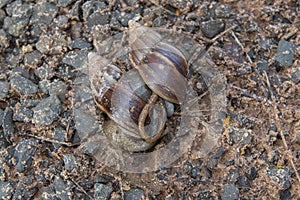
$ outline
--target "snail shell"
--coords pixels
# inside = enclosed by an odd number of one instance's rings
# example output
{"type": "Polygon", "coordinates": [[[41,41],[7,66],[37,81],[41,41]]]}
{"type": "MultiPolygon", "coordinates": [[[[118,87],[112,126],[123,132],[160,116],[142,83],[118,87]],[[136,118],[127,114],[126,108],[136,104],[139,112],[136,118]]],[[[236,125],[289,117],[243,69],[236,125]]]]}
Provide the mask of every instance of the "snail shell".
{"type": "Polygon", "coordinates": [[[102,58],[97,62],[100,67],[99,72],[99,76],[94,75],[92,79],[92,86],[96,92],[95,100],[99,108],[106,113],[113,122],[106,123],[104,127],[104,131],[107,137],[116,145],[132,152],[148,150],[161,136],[164,130],[165,123],[167,119],[167,115],[165,107],[161,100],[156,103],[157,95],[173,103],[180,104],[184,102],[187,89],[188,62],[182,52],[177,48],[165,41],[159,33],[149,28],[141,26],[134,22],[129,22],[130,28],[128,32],[128,39],[130,50],[129,55],[131,63],[135,68],[123,74],[121,70],[117,67],[113,65],[106,59],[102,58]]]}
{"type": "Polygon", "coordinates": [[[180,104],[184,101],[187,89],[188,62],[182,52],[177,48],[163,41],[162,36],[158,33],[149,28],[141,26],[135,22],[130,22],[129,39],[129,44],[131,49],[130,54],[130,59],[134,66],[138,71],[149,88],[161,97],[173,103],[180,104]]]}
{"type": "Polygon", "coordinates": [[[144,140],[139,133],[138,121],[141,113],[152,93],[143,80],[136,69],[133,69],[123,74],[119,68],[111,64],[107,64],[107,60],[98,56],[94,55],[89,56],[89,60],[93,58],[93,62],[98,63],[100,67],[98,74],[94,74],[91,79],[91,84],[95,97],[95,101],[99,108],[107,114],[112,121],[105,123],[103,131],[108,138],[115,145],[131,152],[144,151],[150,148],[154,145],[155,141],[160,138],[157,134],[163,133],[164,128],[167,117],[165,106],[162,101],[158,101],[154,106],[149,113],[148,120],[144,125],[147,136],[157,139],[150,143],[144,140]]]}

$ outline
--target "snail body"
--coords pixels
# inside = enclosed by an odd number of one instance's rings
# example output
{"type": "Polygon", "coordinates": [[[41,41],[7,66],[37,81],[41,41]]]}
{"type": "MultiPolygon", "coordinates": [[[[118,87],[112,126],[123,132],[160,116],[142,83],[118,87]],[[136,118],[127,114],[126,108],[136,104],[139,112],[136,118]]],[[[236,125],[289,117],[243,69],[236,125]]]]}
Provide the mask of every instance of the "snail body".
{"type": "Polygon", "coordinates": [[[130,60],[134,68],[124,73],[116,66],[104,58],[98,56],[94,53],[89,55],[89,59],[99,66],[99,72],[92,75],[91,83],[95,96],[95,100],[98,107],[108,115],[111,120],[104,124],[103,130],[108,139],[115,145],[130,152],[136,152],[148,150],[162,137],[167,117],[167,112],[164,104],[161,98],[176,104],[181,104],[184,100],[187,87],[187,81],[188,63],[185,57],[180,50],[166,42],[161,42],[162,38],[158,33],[150,29],[131,22],[131,28],[128,33],[130,50],[129,55],[130,60]]]}

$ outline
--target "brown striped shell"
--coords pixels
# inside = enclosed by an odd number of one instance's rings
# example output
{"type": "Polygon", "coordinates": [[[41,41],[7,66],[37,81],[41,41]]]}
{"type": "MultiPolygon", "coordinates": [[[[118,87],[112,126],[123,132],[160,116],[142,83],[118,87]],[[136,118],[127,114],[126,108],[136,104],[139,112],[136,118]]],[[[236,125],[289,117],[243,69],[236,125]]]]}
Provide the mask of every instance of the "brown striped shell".
{"type": "Polygon", "coordinates": [[[155,141],[160,138],[155,135],[163,132],[167,115],[163,101],[158,101],[147,116],[147,124],[144,124],[147,135],[152,138],[158,138],[154,141],[149,143],[144,140],[139,133],[139,129],[138,125],[140,114],[145,106],[152,93],[143,80],[136,69],[133,69],[123,74],[121,72],[117,67],[111,64],[108,64],[104,58],[91,57],[88,59],[99,59],[99,65],[106,64],[102,67],[100,67],[100,71],[98,75],[91,78],[91,85],[94,93],[96,93],[95,97],[95,101],[98,107],[109,116],[112,121],[106,122],[104,126],[104,133],[110,140],[115,145],[131,152],[144,151],[152,147],[155,141]]]}
{"type": "Polygon", "coordinates": [[[108,115],[112,121],[107,122],[104,126],[104,132],[113,144],[131,152],[142,151],[149,149],[161,136],[163,132],[166,120],[166,110],[162,100],[157,101],[157,95],[164,99],[173,103],[180,104],[184,102],[187,88],[187,82],[188,64],[186,59],[182,52],[177,48],[162,40],[161,35],[151,29],[141,26],[134,22],[130,22],[130,29],[128,32],[128,39],[130,50],[129,55],[131,63],[135,68],[123,74],[117,67],[113,65],[107,60],[103,58],[99,60],[100,70],[100,75],[92,77],[92,88],[96,93],[95,100],[98,107],[108,115]]]}
{"type": "Polygon", "coordinates": [[[132,27],[129,32],[129,44],[131,49],[130,54],[130,59],[134,66],[138,71],[149,88],[161,97],[173,103],[180,104],[183,102],[186,94],[187,81],[186,81],[188,70],[188,64],[186,59],[182,52],[177,48],[165,42],[160,41],[162,40],[161,35],[149,28],[141,26],[135,22],[131,22],[130,25],[132,27]]]}

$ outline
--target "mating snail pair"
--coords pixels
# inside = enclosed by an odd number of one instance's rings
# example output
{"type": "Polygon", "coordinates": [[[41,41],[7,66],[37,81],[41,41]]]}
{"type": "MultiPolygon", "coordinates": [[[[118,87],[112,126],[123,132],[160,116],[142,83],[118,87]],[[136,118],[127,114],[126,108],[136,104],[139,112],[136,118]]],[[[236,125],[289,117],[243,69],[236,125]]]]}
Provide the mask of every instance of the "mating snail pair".
{"type": "Polygon", "coordinates": [[[141,26],[135,22],[131,22],[128,34],[129,57],[131,65],[133,69],[125,72],[120,69],[115,63],[114,59],[108,59],[95,53],[89,53],[89,62],[96,66],[98,71],[90,71],[91,86],[94,94],[96,103],[100,109],[106,113],[111,120],[104,124],[103,131],[111,143],[130,152],[138,152],[147,150],[153,146],[162,136],[164,132],[167,119],[167,113],[164,100],[180,105],[185,101],[188,85],[187,79],[188,69],[188,64],[187,57],[181,50],[164,40],[163,36],[157,32],[149,28],[141,26]]]}

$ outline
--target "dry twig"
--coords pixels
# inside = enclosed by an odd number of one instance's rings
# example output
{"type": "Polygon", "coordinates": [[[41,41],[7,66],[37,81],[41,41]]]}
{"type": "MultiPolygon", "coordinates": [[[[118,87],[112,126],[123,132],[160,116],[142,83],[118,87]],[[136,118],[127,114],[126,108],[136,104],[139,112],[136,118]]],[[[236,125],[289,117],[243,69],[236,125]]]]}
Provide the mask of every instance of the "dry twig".
{"type": "Polygon", "coordinates": [[[55,143],[70,147],[76,146],[80,144],[75,144],[71,143],[63,142],[52,139],[47,138],[42,136],[38,136],[28,133],[23,134],[27,136],[33,137],[40,140],[52,143],[55,143]]]}

